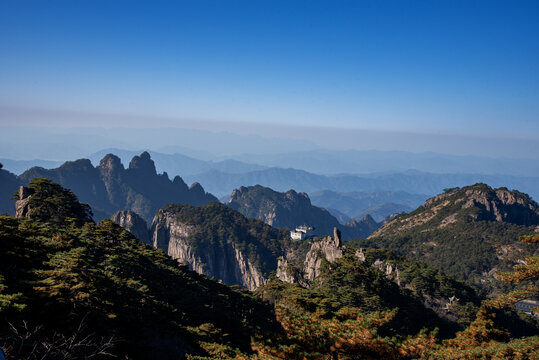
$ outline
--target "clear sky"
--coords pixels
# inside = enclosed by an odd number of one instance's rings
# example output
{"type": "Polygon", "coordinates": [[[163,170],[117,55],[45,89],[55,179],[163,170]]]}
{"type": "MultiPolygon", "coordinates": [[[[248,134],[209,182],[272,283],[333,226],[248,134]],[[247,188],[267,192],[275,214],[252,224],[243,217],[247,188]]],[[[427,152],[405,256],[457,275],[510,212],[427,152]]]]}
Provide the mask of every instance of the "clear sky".
{"type": "Polygon", "coordinates": [[[427,133],[522,137],[533,139],[539,136],[539,1],[535,0],[361,1],[144,1],[59,1],[1,0],[0,5],[0,124],[36,126],[45,124],[51,112],[71,114],[57,117],[56,126],[127,126],[131,115],[153,120],[145,126],[155,127],[194,124],[198,121],[314,126],[427,133]],[[76,114],[101,114],[92,120],[76,114]]]}

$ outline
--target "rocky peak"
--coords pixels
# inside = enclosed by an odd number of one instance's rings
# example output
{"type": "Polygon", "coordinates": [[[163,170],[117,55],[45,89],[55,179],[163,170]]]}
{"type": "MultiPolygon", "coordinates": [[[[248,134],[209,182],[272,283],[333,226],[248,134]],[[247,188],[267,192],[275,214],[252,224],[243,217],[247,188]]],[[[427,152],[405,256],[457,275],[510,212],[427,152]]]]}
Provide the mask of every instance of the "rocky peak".
{"type": "Polygon", "coordinates": [[[242,196],[248,189],[246,187],[242,186],[240,188],[234,189],[227,203],[229,204],[235,201],[238,201],[242,196]]]}
{"type": "Polygon", "coordinates": [[[114,175],[122,172],[125,170],[121,162],[120,158],[115,155],[111,154],[107,154],[101,160],[99,165],[99,169],[102,176],[107,177],[114,177],[114,175]]]}
{"type": "Polygon", "coordinates": [[[201,185],[200,183],[196,182],[189,187],[189,191],[195,196],[203,196],[205,195],[205,191],[201,185]]]}
{"type": "Polygon", "coordinates": [[[342,246],[341,235],[341,231],[336,227],[334,227],[334,231],[333,234],[334,234],[333,238],[332,238],[335,243],[335,247],[339,248],[342,246]]]}
{"type": "Polygon", "coordinates": [[[141,241],[148,244],[151,244],[149,230],[147,224],[143,218],[139,216],[136,212],[129,210],[118,210],[111,218],[112,221],[118,224],[123,228],[130,232],[141,241]]]}
{"type": "Polygon", "coordinates": [[[135,170],[138,172],[154,175],[158,174],[157,173],[154,162],[151,158],[150,154],[146,151],[145,151],[138,156],[134,156],[130,162],[129,167],[130,170],[135,170]]]}
{"type": "Polygon", "coordinates": [[[175,176],[173,180],[173,184],[174,186],[182,191],[188,191],[188,186],[180,176],[175,176]]]}

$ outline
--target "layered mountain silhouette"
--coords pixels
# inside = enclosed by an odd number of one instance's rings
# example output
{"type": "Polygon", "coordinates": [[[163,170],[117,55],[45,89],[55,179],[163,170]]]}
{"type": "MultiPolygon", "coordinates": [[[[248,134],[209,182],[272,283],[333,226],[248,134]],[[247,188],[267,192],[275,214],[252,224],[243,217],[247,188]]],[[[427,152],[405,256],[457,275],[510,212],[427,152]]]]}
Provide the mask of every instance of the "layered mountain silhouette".
{"type": "Polygon", "coordinates": [[[369,213],[376,221],[381,222],[388,216],[397,213],[412,211],[430,197],[426,195],[413,194],[402,191],[379,191],[373,192],[359,191],[346,193],[327,190],[323,190],[308,194],[313,204],[327,209],[337,217],[341,212],[350,218],[361,218],[369,213]]]}
{"type": "Polygon", "coordinates": [[[366,237],[380,226],[369,214],[358,220],[351,220],[345,224],[340,224],[336,217],[331,214],[328,210],[312,205],[308,195],[291,190],[284,193],[278,192],[266,187],[255,185],[234,190],[227,204],[247,217],[259,219],[276,228],[284,227],[294,229],[299,226],[305,225],[315,227],[315,233],[320,236],[332,234],[335,227],[341,228],[343,239],[366,237]]]}
{"type": "MultiPolygon", "coordinates": [[[[92,208],[96,219],[108,218],[118,210],[132,210],[144,218],[147,222],[151,222],[156,210],[170,203],[176,203],[196,205],[202,205],[212,201],[219,201],[213,195],[206,193],[200,183],[194,183],[189,187],[178,175],[171,181],[167,173],[157,174],[155,165],[148,152],[144,152],[139,155],[133,157],[126,169],[118,157],[112,154],[106,154],[95,168],[88,159],[83,159],[65,162],[62,166],[54,169],[46,169],[39,167],[30,168],[18,177],[2,170],[2,189],[12,193],[16,190],[18,185],[25,185],[35,178],[47,178],[73,191],[81,201],[89,204],[92,208]]],[[[1,205],[11,214],[12,201],[1,205]]],[[[2,195],[2,201],[6,203],[6,197],[2,195]]]]}

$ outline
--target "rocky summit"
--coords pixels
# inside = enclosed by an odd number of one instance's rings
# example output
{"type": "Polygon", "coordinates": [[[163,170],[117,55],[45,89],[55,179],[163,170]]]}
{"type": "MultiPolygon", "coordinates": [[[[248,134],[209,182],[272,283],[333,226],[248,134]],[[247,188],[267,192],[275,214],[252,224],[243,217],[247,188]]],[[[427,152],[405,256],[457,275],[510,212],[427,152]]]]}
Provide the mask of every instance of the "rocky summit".
{"type": "Polygon", "coordinates": [[[482,183],[466,187],[447,189],[444,193],[427,200],[423,206],[408,214],[399,215],[376,231],[366,240],[355,244],[392,249],[409,258],[421,261],[441,269],[463,280],[467,280],[489,291],[495,290],[499,284],[497,272],[510,270],[514,265],[523,263],[525,257],[537,253],[537,248],[518,240],[519,236],[537,232],[539,223],[539,205],[527,195],[515,190],[511,191],[506,188],[494,189],[482,183]]]}

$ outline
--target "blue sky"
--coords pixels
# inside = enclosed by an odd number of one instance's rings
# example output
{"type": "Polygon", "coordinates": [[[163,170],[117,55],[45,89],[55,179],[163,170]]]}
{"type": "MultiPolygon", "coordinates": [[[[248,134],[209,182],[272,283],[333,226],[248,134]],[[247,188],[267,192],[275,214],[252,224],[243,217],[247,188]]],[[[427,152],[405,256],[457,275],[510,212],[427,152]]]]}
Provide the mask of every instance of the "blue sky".
{"type": "Polygon", "coordinates": [[[197,122],[209,121],[213,124],[273,124],[461,135],[504,136],[534,139],[539,135],[539,1],[431,1],[170,1],[26,1],[4,0],[0,2],[0,125],[44,126],[51,118],[40,113],[55,112],[71,115],[59,117],[53,126],[129,126],[129,115],[153,120],[140,126],[197,126],[197,122]],[[79,114],[97,114],[93,120],[79,114]]]}

